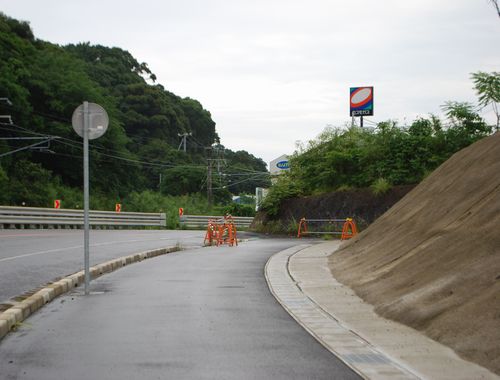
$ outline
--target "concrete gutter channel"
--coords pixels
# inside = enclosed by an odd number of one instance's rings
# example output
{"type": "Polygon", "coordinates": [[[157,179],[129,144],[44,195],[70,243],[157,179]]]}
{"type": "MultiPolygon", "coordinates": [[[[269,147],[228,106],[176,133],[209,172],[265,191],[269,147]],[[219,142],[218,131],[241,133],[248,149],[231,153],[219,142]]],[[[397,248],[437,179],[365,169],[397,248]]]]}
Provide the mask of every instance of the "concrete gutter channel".
{"type": "Polygon", "coordinates": [[[451,349],[427,337],[414,329],[381,317],[374,312],[373,306],[364,302],[349,288],[338,282],[332,275],[328,266],[328,256],[334,253],[341,243],[333,241],[327,243],[297,246],[278,253],[271,257],[266,265],[265,273],[269,288],[278,301],[303,328],[313,335],[320,343],[365,379],[461,379],[465,380],[478,379],[500,379],[500,377],[485,368],[462,359],[451,349]]]}
{"type": "MultiPolygon", "coordinates": [[[[85,272],[82,270],[47,285],[21,301],[9,301],[12,306],[0,313],[0,340],[11,331],[15,329],[17,325],[26,319],[32,314],[57,297],[84,283],[85,272]]],[[[127,265],[180,250],[178,246],[170,247],[141,252],[111,260],[94,266],[90,268],[90,273],[91,279],[95,279],[105,274],[119,269],[127,265]]],[[[15,299],[22,299],[22,296],[12,298],[15,299]]]]}

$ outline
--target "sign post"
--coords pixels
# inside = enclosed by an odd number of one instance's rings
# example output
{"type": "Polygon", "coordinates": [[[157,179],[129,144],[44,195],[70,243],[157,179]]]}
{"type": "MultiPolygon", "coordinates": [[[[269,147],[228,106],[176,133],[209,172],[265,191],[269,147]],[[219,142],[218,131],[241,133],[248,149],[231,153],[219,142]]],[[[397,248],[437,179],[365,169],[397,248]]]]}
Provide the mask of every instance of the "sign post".
{"type": "Polygon", "coordinates": [[[78,106],[73,113],[72,120],[72,124],[73,128],[78,135],[83,138],[83,151],[84,203],[84,261],[85,283],[85,295],[89,294],[90,275],[89,266],[89,228],[90,230],[89,220],[89,140],[95,139],[102,136],[106,131],[109,123],[109,119],[107,113],[100,105],[85,101],[82,105],[78,106]]]}

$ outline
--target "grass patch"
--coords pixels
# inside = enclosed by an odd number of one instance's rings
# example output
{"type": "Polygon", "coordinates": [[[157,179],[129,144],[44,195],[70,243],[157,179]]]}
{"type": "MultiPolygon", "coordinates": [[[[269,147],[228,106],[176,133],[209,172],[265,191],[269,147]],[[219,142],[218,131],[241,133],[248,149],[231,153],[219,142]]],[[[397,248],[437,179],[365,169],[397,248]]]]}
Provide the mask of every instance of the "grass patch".
{"type": "Polygon", "coordinates": [[[371,187],[373,194],[377,195],[381,195],[386,193],[392,188],[392,184],[387,180],[386,179],[381,177],[372,183],[371,187]]]}

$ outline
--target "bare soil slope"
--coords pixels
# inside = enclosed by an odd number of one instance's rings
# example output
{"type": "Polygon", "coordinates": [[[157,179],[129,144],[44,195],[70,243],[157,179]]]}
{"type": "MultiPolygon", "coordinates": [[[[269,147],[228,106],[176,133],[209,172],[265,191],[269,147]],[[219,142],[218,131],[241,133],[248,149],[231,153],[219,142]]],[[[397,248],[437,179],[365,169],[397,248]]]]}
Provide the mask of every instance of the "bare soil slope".
{"type": "Polygon", "coordinates": [[[415,328],[455,350],[461,356],[500,374],[500,133],[497,132],[454,155],[362,233],[342,246],[340,250],[330,257],[330,268],[337,279],[353,288],[359,296],[375,306],[377,313],[415,328]]]}

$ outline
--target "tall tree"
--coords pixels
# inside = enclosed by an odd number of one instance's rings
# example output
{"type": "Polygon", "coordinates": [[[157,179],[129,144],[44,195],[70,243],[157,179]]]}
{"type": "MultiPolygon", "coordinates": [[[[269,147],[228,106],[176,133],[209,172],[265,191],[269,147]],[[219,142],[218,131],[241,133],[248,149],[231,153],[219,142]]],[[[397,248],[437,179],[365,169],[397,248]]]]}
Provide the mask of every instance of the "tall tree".
{"type": "Polygon", "coordinates": [[[480,71],[471,75],[474,83],[474,87],[479,97],[479,102],[480,106],[484,107],[491,105],[496,116],[496,130],[499,131],[500,117],[498,105],[500,101],[500,72],[486,73],[480,71]]]}
{"type": "Polygon", "coordinates": [[[496,10],[499,17],[500,17],[500,8],[497,0],[490,0],[490,1],[494,6],[496,10]]]}

